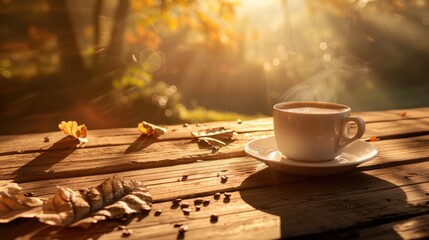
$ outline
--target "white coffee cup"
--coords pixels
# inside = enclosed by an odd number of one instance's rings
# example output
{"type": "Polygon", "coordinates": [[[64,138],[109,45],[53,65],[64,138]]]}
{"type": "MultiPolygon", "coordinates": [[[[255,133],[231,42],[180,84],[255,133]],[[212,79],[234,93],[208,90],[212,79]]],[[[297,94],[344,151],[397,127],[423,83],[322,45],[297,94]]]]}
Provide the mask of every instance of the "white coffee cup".
{"type": "Polygon", "coordinates": [[[278,149],[281,153],[289,159],[304,161],[323,161],[333,159],[341,153],[343,148],[361,137],[365,131],[365,123],[363,119],[359,117],[351,116],[351,110],[348,106],[335,103],[321,102],[287,102],[274,105],[273,110],[273,118],[275,138],[278,149]],[[349,123],[354,122],[357,126],[357,131],[354,136],[349,136],[349,123]]]}

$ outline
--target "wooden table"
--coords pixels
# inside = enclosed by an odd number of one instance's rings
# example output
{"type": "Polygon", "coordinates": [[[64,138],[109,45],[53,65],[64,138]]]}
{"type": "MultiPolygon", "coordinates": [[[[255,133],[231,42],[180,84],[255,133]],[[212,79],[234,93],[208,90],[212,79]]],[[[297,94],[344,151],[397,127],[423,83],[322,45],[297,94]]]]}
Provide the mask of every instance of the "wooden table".
{"type": "Polygon", "coordinates": [[[243,150],[244,144],[253,139],[272,134],[272,118],[267,118],[238,122],[220,122],[171,126],[167,126],[168,132],[157,140],[141,136],[135,128],[96,130],[89,129],[89,142],[82,147],[64,140],[64,133],[58,132],[0,137],[0,175],[2,180],[13,179],[26,191],[33,192],[35,196],[51,197],[57,185],[66,186],[72,189],[95,186],[110,176],[116,175],[138,180],[146,184],[154,200],[151,213],[144,215],[135,215],[125,222],[111,220],[95,224],[89,229],[53,227],[40,223],[35,219],[18,219],[10,223],[0,225],[0,239],[27,238],[42,239],[52,238],[69,239],[120,239],[123,231],[116,229],[121,224],[134,231],[128,238],[143,239],[248,239],[297,238],[335,239],[360,237],[366,239],[429,238],[429,108],[412,109],[354,113],[366,119],[367,129],[364,138],[375,136],[380,139],[371,143],[381,151],[378,157],[361,165],[352,171],[337,175],[321,177],[296,176],[274,171],[259,161],[246,155],[243,150]],[[206,129],[213,127],[224,127],[238,132],[226,146],[216,150],[198,143],[190,136],[190,130],[206,129]],[[172,208],[172,200],[179,197],[191,203],[198,197],[209,198],[211,203],[197,212],[192,204],[193,211],[186,217],[179,208],[172,208]],[[190,227],[184,235],[179,235],[174,223],[183,223],[190,227]],[[230,198],[213,199],[213,194],[227,191],[232,193],[230,198]],[[214,223],[210,221],[210,215],[217,212],[219,219],[214,223]],[[159,217],[153,213],[157,208],[163,211],[159,217]],[[222,181],[219,175],[227,175],[227,181],[222,181]]]}

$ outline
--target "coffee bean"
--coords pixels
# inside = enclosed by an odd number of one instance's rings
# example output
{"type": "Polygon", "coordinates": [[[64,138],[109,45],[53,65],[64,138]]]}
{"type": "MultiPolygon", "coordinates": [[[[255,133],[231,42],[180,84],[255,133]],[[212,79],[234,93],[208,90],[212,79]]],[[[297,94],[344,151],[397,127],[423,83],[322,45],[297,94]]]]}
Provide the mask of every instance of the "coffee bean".
{"type": "Polygon", "coordinates": [[[221,177],[222,180],[227,180],[229,178],[227,176],[223,175],[221,177]]]}
{"type": "Polygon", "coordinates": [[[126,226],[124,225],[120,225],[116,228],[119,230],[127,229],[126,228],[126,226]]]}
{"type": "Polygon", "coordinates": [[[209,205],[210,201],[209,199],[204,199],[203,202],[204,207],[205,206],[209,205]]]}
{"type": "Polygon", "coordinates": [[[219,199],[221,194],[218,192],[214,194],[214,198],[217,199],[219,199]]]}
{"type": "Polygon", "coordinates": [[[24,195],[26,197],[32,197],[35,195],[31,192],[25,192],[24,195]]]}
{"type": "Polygon", "coordinates": [[[134,232],[130,229],[126,229],[122,230],[122,236],[129,236],[134,232]]]}
{"type": "Polygon", "coordinates": [[[237,123],[240,124],[242,124],[242,120],[241,119],[237,119],[237,123]]]}
{"type": "Polygon", "coordinates": [[[224,196],[226,197],[230,197],[231,195],[231,193],[229,192],[224,192],[224,196]]]}
{"type": "Polygon", "coordinates": [[[196,211],[199,211],[201,209],[202,205],[196,205],[195,208],[196,206],[196,211]]]}
{"type": "Polygon", "coordinates": [[[181,204],[181,208],[188,208],[190,206],[188,202],[184,202],[181,204]]]}
{"type": "Polygon", "coordinates": [[[187,123],[183,124],[183,127],[188,127],[189,125],[190,124],[187,123]]]}
{"type": "Polygon", "coordinates": [[[212,213],[214,214],[211,214],[210,219],[211,222],[217,222],[219,217],[216,213],[212,213]]]}
{"type": "Polygon", "coordinates": [[[183,200],[181,198],[177,198],[173,200],[172,201],[173,204],[177,204],[181,202],[183,200]]]}
{"type": "Polygon", "coordinates": [[[162,211],[163,210],[160,209],[156,210],[155,215],[156,216],[157,216],[161,215],[162,211]]]}
{"type": "Polygon", "coordinates": [[[177,228],[183,225],[182,223],[176,223],[175,222],[174,227],[177,228]]]}
{"type": "Polygon", "coordinates": [[[188,175],[186,174],[184,174],[181,179],[181,181],[186,181],[188,177],[188,175]]]}
{"type": "Polygon", "coordinates": [[[204,201],[203,200],[202,198],[198,198],[194,200],[194,203],[196,204],[200,204],[204,201]]]}

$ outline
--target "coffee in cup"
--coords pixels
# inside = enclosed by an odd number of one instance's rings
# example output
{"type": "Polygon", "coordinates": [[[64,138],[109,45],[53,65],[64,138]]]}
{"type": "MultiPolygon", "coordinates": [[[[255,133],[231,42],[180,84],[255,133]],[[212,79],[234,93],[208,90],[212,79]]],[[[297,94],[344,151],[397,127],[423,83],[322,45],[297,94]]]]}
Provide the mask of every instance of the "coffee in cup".
{"type": "Polygon", "coordinates": [[[273,110],[273,118],[275,138],[278,149],[281,153],[289,159],[304,161],[323,161],[333,159],[341,153],[343,148],[360,138],[363,134],[365,130],[365,123],[362,118],[351,116],[351,110],[348,106],[335,103],[321,102],[287,102],[274,105],[273,110]],[[357,126],[357,130],[354,136],[349,136],[349,124],[354,122],[357,126]]]}

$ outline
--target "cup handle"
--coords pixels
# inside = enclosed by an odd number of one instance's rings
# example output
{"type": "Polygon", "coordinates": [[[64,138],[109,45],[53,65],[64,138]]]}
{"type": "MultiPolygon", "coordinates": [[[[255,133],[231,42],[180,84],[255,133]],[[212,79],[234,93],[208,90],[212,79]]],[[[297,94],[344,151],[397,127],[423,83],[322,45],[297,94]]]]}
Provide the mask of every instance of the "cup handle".
{"type": "Polygon", "coordinates": [[[344,118],[342,125],[342,135],[340,143],[340,145],[344,146],[349,144],[358,139],[362,137],[365,131],[365,123],[363,119],[359,117],[351,116],[344,118]],[[357,131],[355,135],[351,137],[349,135],[348,137],[347,124],[350,122],[354,122],[357,126],[357,131]]]}

